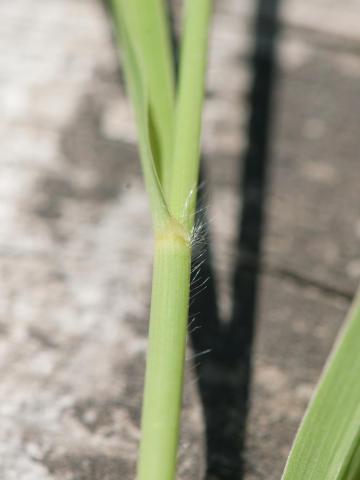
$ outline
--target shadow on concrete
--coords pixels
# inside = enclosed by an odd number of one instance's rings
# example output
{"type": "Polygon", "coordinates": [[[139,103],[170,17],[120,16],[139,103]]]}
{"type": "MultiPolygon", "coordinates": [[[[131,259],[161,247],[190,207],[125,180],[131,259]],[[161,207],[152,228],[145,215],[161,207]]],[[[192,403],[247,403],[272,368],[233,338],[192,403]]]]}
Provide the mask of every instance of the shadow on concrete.
{"type": "MultiPolygon", "coordinates": [[[[249,99],[248,147],[242,162],[243,168],[240,174],[239,195],[244,202],[238,221],[237,256],[233,279],[233,309],[229,323],[219,318],[211,256],[211,246],[208,230],[205,230],[206,244],[203,261],[193,274],[193,292],[190,310],[190,330],[198,378],[198,385],[203,408],[206,432],[206,480],[239,480],[243,478],[246,423],[248,414],[252,364],[252,350],[256,323],[258,288],[263,234],[265,222],[264,206],[269,175],[269,145],[271,137],[272,101],[276,76],[276,44],[279,28],[278,17],[280,0],[258,0],[254,29],[254,50],[251,62],[253,77],[249,99]],[[206,289],[195,290],[207,280],[206,289]],[[210,354],[200,355],[210,349],[210,354]]],[[[199,222],[206,225],[205,211],[202,207],[204,197],[200,191],[199,200],[199,222]]],[[[195,257],[194,266],[200,263],[195,257]]]]}

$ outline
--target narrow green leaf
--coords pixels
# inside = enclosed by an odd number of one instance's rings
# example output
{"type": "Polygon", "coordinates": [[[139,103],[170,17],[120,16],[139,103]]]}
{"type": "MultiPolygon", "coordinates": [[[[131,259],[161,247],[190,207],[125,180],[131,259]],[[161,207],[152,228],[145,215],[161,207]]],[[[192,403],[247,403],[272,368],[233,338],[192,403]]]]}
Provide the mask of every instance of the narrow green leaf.
{"type": "Polygon", "coordinates": [[[149,88],[146,82],[146,69],[144,65],[143,58],[140,52],[141,46],[137,39],[136,17],[126,0],[113,0],[113,11],[117,34],[122,47],[124,70],[137,121],[140,152],[141,161],[146,185],[149,195],[154,224],[156,230],[161,230],[169,219],[169,214],[159,177],[157,152],[153,151],[154,143],[154,128],[150,103],[149,100],[149,88]]]}
{"type": "Polygon", "coordinates": [[[138,62],[141,62],[143,80],[147,87],[150,117],[150,138],[159,179],[162,184],[166,173],[166,168],[171,159],[173,136],[174,108],[174,69],[170,43],[170,37],[164,0],[112,0],[115,15],[116,25],[120,27],[126,17],[127,28],[138,57],[138,62]]]}
{"type": "Polygon", "coordinates": [[[297,435],[284,472],[283,480],[360,480],[360,296],[358,296],[328,362],[319,384],[315,395],[304,418],[297,435]]]}
{"type": "Polygon", "coordinates": [[[164,0],[127,0],[127,3],[131,3],[138,22],[138,34],[142,47],[144,65],[149,88],[149,97],[151,116],[153,127],[150,132],[152,133],[154,153],[156,152],[159,161],[158,170],[160,181],[164,185],[168,169],[168,165],[171,161],[173,138],[174,108],[175,93],[174,88],[174,65],[170,41],[170,37],[164,0]]]}

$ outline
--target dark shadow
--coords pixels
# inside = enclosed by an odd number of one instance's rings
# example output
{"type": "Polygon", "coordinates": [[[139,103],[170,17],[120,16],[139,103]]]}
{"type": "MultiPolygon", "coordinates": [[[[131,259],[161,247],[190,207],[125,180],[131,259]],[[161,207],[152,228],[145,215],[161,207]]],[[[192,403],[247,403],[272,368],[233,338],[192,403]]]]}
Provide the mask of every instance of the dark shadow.
{"type": "MultiPolygon", "coordinates": [[[[193,294],[190,310],[190,331],[194,351],[199,388],[205,420],[207,457],[206,480],[239,480],[243,478],[244,463],[243,458],[251,379],[251,359],[255,329],[262,242],[265,220],[264,206],[268,180],[269,162],[269,144],[271,137],[272,105],[276,68],[276,41],[279,28],[278,17],[280,0],[258,0],[254,31],[255,43],[251,64],[253,78],[249,99],[250,117],[248,127],[248,147],[243,159],[243,167],[240,177],[239,197],[244,201],[238,222],[237,256],[233,281],[233,309],[230,321],[225,324],[218,315],[214,276],[211,264],[211,255],[207,228],[205,232],[207,239],[203,260],[199,268],[194,270],[193,294]],[[207,279],[207,289],[195,291],[207,279]],[[210,354],[200,355],[210,349],[210,354]]],[[[198,222],[206,225],[205,213],[202,207],[203,195],[200,191],[198,222]]],[[[200,262],[194,257],[194,267],[200,262]]]]}

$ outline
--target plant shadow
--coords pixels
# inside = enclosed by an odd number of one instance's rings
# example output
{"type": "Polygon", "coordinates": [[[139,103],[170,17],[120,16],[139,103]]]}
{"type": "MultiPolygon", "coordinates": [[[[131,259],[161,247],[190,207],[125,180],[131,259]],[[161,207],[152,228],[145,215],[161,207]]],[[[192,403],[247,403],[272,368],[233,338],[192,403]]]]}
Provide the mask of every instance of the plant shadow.
{"type": "Polygon", "coordinates": [[[191,336],[200,395],[205,423],[206,445],[206,480],[241,480],[244,475],[244,452],[251,383],[252,363],[252,352],[256,326],[257,306],[263,234],[265,223],[265,203],[269,177],[271,126],[273,114],[273,97],[276,78],[276,48],[279,29],[278,14],[281,0],[258,0],[254,25],[254,49],[251,62],[253,77],[249,98],[250,115],[247,129],[248,147],[243,157],[239,183],[239,191],[243,204],[238,220],[238,231],[236,245],[237,256],[233,276],[232,311],[230,321],[225,323],[219,316],[216,294],[215,281],[211,257],[211,246],[203,201],[203,190],[199,191],[198,222],[205,226],[206,245],[203,262],[194,272],[192,286],[207,282],[207,288],[194,293],[191,304],[189,330],[191,336]],[[210,354],[200,355],[209,350],[210,354]]]}

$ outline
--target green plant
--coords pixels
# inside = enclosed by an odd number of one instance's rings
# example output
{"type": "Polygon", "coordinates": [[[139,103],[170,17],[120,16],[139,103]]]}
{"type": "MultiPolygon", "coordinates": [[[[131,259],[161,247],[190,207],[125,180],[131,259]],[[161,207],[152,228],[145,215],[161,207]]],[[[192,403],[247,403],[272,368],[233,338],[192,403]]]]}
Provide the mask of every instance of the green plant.
{"type": "Polygon", "coordinates": [[[203,101],[209,18],[211,4],[210,0],[187,0],[185,6],[185,17],[181,45],[181,54],[178,86],[175,90],[173,67],[173,58],[170,47],[169,28],[163,0],[112,0],[113,14],[120,44],[128,87],[136,115],[141,159],[146,186],[149,193],[155,238],[155,245],[148,353],[142,417],[142,433],[137,476],[138,480],[171,480],[175,475],[187,326],[190,282],[191,248],[199,164],[201,114],[203,101]]]}

